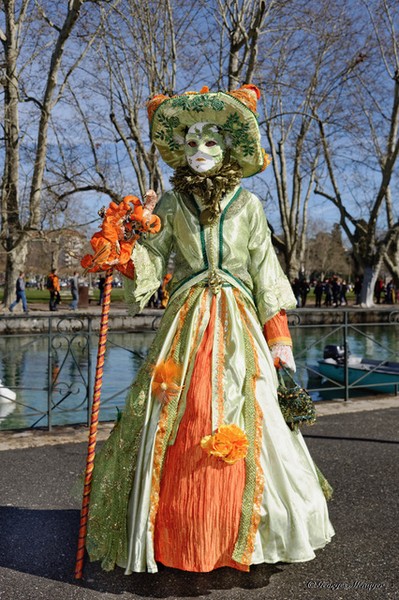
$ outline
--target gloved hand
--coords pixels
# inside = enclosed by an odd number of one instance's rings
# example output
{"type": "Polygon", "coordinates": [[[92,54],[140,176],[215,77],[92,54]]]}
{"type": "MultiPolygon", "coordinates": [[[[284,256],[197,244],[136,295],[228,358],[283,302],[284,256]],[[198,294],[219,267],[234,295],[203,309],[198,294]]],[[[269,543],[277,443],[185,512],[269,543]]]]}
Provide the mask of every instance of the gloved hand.
{"type": "Polygon", "coordinates": [[[270,348],[272,357],[274,361],[276,368],[279,368],[281,362],[285,367],[289,369],[293,372],[296,372],[296,366],[291,346],[282,344],[281,343],[277,343],[270,348]]]}

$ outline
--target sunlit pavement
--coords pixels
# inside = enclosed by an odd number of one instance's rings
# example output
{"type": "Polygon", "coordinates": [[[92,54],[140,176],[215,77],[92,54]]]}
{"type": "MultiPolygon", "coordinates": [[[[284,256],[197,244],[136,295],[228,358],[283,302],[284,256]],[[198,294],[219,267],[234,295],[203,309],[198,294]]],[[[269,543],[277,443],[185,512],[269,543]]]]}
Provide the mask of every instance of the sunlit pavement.
{"type": "MultiPolygon", "coordinates": [[[[329,504],[331,519],[337,533],[331,544],[317,553],[316,560],[305,563],[252,566],[250,574],[225,568],[206,574],[188,573],[161,567],[158,574],[134,574],[126,577],[119,568],[110,573],[102,572],[97,563],[86,563],[83,580],[76,582],[73,577],[80,502],[71,493],[78,475],[84,468],[86,443],[80,442],[80,435],[87,436],[87,430],[62,428],[49,434],[41,432],[0,433],[1,451],[0,488],[0,600],[79,599],[117,598],[160,599],[262,599],[288,600],[391,599],[399,597],[399,583],[397,578],[399,550],[397,485],[398,479],[398,436],[399,399],[394,398],[396,408],[373,406],[373,410],[350,411],[355,402],[337,408],[334,413],[321,416],[313,427],[302,430],[313,457],[335,489],[334,499],[329,504]],[[41,440],[41,445],[35,446],[35,440],[41,440]]],[[[101,437],[107,437],[111,424],[101,427],[101,437]]]]}

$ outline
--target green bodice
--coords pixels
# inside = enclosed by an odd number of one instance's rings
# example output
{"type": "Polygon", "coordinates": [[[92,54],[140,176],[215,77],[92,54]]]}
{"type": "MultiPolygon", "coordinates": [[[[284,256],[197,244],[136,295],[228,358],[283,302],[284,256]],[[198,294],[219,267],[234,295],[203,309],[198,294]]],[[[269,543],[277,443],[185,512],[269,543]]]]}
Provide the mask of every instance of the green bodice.
{"type": "Polygon", "coordinates": [[[261,203],[256,196],[238,186],[221,201],[221,213],[213,224],[201,226],[200,217],[202,206],[199,198],[185,196],[173,191],[167,192],[159,202],[156,212],[161,219],[162,228],[159,233],[149,237],[133,250],[133,259],[136,270],[135,282],[127,282],[127,299],[136,306],[133,311],[137,312],[143,308],[152,294],[156,291],[162,278],[167,271],[170,255],[174,256],[174,273],[170,285],[171,297],[192,285],[209,285],[216,294],[223,284],[240,288],[254,303],[262,325],[282,309],[294,308],[296,304],[290,284],[281,267],[271,242],[271,236],[261,203]]]}

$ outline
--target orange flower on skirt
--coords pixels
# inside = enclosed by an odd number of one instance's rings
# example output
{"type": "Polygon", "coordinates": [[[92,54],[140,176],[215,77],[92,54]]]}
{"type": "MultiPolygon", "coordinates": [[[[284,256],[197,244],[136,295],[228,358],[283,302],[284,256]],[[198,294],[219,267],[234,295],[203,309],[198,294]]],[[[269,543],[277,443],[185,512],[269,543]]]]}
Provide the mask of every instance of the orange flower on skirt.
{"type": "Polygon", "coordinates": [[[245,433],[235,424],[229,425],[221,425],[213,435],[205,436],[201,441],[201,447],[210,455],[220,459],[229,464],[233,464],[238,461],[246,457],[249,444],[245,433]]]}
{"type": "Polygon", "coordinates": [[[152,394],[162,403],[166,403],[173,397],[177,396],[181,392],[182,386],[178,384],[181,380],[182,372],[182,366],[178,364],[171,358],[161,362],[155,367],[152,385],[152,394]]]}

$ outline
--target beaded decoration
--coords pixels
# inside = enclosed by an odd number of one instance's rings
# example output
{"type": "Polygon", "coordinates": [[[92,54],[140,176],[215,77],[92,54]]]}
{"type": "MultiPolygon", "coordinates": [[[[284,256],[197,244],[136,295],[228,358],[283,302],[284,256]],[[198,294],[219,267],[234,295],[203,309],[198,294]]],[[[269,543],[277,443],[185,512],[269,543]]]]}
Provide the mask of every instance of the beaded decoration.
{"type": "Polygon", "coordinates": [[[281,366],[277,371],[279,383],[277,391],[278,399],[282,414],[289,428],[293,431],[297,432],[302,424],[313,425],[316,421],[316,413],[313,401],[307,391],[295,382],[288,370],[281,366]]]}

